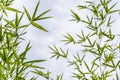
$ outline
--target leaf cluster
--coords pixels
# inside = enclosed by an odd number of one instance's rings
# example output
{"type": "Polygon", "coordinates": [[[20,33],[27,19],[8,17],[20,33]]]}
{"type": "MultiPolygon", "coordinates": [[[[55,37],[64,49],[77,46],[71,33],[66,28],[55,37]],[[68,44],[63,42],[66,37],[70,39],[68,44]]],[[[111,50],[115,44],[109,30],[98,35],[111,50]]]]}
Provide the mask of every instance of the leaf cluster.
{"type": "MultiPolygon", "coordinates": [[[[35,63],[40,63],[46,61],[41,59],[37,60],[29,60],[27,59],[27,55],[29,51],[31,48],[30,42],[28,43],[26,43],[26,45],[24,49],[22,47],[21,44],[25,40],[23,36],[24,35],[28,32],[24,31],[31,25],[40,29],[40,30],[47,31],[46,29],[45,29],[37,23],[35,21],[49,18],[51,17],[43,17],[44,15],[50,11],[50,10],[47,11],[42,13],[38,16],[36,16],[37,10],[40,2],[39,0],[34,11],[32,18],[28,12],[28,11],[24,6],[24,11],[19,11],[21,10],[16,9],[13,7],[10,6],[13,4],[14,4],[14,0],[0,0],[0,14],[1,12],[0,19],[0,73],[0,80],[26,80],[28,75],[28,74],[32,73],[39,74],[41,71],[43,75],[38,75],[43,77],[48,78],[50,73],[51,72],[47,72],[46,74],[42,72],[43,67],[35,65],[37,64],[35,63]],[[31,23],[22,24],[25,14],[26,14],[30,22],[31,23]],[[15,18],[11,20],[9,17],[10,16],[7,11],[11,11],[11,12],[16,14],[14,16],[15,18]],[[22,50],[23,51],[19,51],[20,48],[22,48],[22,50]],[[31,71],[28,71],[29,70],[31,71]]],[[[30,80],[37,80],[37,75],[33,76],[30,76],[30,80]]]]}
{"type": "MultiPolygon", "coordinates": [[[[114,3],[113,0],[96,0],[92,1],[85,1],[85,3],[81,5],[78,5],[78,7],[79,11],[84,10],[88,11],[91,14],[86,14],[86,18],[82,19],[79,14],[71,10],[71,12],[73,19],[70,21],[80,22],[85,24],[86,26],[84,27],[88,29],[88,31],[81,30],[81,34],[78,34],[75,36],[71,36],[71,34],[67,33],[67,34],[62,36],[65,38],[65,39],[61,41],[66,43],[65,44],[73,43],[76,47],[76,45],[80,45],[82,48],[77,56],[73,54],[73,58],[75,59],[72,60],[67,57],[65,58],[69,61],[68,62],[69,65],[74,67],[73,75],[72,77],[77,79],[78,80],[110,80],[110,79],[114,80],[118,80],[120,79],[119,75],[120,69],[120,58],[119,60],[120,52],[120,46],[119,36],[117,36],[112,30],[113,24],[115,21],[115,17],[114,19],[113,15],[119,15],[117,14],[118,12],[119,14],[120,10],[116,8],[118,2],[114,3]],[[75,37],[76,37],[78,38],[76,39],[75,37]]],[[[54,49],[50,47],[55,54],[53,55],[59,57],[60,53],[58,49],[54,45],[55,49],[54,49]]],[[[70,51],[68,54],[69,55],[70,51]]]]}

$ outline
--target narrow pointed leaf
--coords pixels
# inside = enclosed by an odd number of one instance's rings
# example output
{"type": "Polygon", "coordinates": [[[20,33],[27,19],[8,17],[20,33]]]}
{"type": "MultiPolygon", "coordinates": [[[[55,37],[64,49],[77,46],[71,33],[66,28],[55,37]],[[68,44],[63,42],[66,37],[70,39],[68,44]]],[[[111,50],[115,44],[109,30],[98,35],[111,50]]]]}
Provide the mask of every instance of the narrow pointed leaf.
{"type": "Polygon", "coordinates": [[[22,12],[14,8],[10,7],[6,7],[6,9],[10,11],[17,12],[21,13],[22,12]]]}
{"type": "Polygon", "coordinates": [[[22,64],[30,63],[34,63],[43,62],[47,60],[32,60],[30,61],[25,62],[22,64]]]}
{"type": "Polygon", "coordinates": [[[38,16],[34,19],[36,19],[40,18],[46,14],[51,11],[50,9],[42,13],[38,16]]]}
{"type": "Polygon", "coordinates": [[[18,26],[18,13],[16,13],[15,25],[18,26]]]}
{"type": "Polygon", "coordinates": [[[40,18],[42,17],[38,18],[38,17],[34,19],[35,20],[33,21],[42,20],[48,19],[53,17],[51,16],[47,16],[49,17],[44,17],[40,18]]]}
{"type": "Polygon", "coordinates": [[[39,0],[38,2],[35,9],[33,14],[32,19],[34,19],[36,15],[40,2],[39,0]]]}
{"type": "Polygon", "coordinates": [[[0,23],[0,41],[2,41],[2,25],[0,23]]]}
{"type": "Polygon", "coordinates": [[[27,17],[29,20],[30,22],[32,20],[30,15],[26,8],[24,7],[25,12],[27,16],[27,17]]]}
{"type": "Polygon", "coordinates": [[[35,22],[30,23],[35,27],[46,32],[48,32],[46,29],[37,23],[35,22]]]}
{"type": "Polygon", "coordinates": [[[15,24],[11,23],[13,22],[6,19],[4,19],[8,24],[15,28],[16,27],[15,24]]]}
{"type": "Polygon", "coordinates": [[[24,15],[24,13],[22,13],[18,21],[18,25],[20,23],[24,15]]]}

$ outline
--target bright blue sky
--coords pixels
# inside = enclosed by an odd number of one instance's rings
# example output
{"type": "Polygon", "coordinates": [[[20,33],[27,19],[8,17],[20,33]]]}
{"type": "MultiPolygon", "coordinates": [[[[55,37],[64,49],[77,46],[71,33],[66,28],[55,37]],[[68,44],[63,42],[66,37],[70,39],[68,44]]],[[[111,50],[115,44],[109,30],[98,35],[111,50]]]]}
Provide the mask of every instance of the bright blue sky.
{"type": "MultiPolygon", "coordinates": [[[[39,15],[39,12],[42,12],[49,9],[52,9],[50,13],[46,14],[55,17],[47,20],[41,21],[39,21],[39,25],[40,24],[46,28],[49,32],[48,33],[41,31],[40,30],[35,28],[31,26],[28,30],[27,36],[24,37],[29,41],[30,40],[31,40],[32,48],[28,56],[29,59],[49,59],[51,55],[51,52],[47,46],[50,45],[55,44],[66,49],[67,48],[74,48],[72,52],[76,52],[76,48],[78,48],[78,46],[74,47],[74,46],[69,45],[65,47],[63,47],[65,45],[61,44],[60,40],[63,38],[62,35],[68,32],[73,34],[80,33],[80,29],[84,27],[83,24],[78,24],[74,22],[69,21],[72,17],[70,11],[70,9],[74,10],[79,13],[77,10],[76,6],[83,3],[81,2],[85,0],[40,0],[41,4],[40,4],[38,13],[39,15]]],[[[70,78],[68,78],[71,70],[67,67],[66,62],[67,61],[63,59],[59,60],[51,59],[44,63],[40,64],[41,65],[45,67],[53,72],[53,77],[56,74],[60,74],[64,72],[65,72],[64,80],[74,80],[70,78]]],[[[38,0],[16,0],[15,4],[16,8],[23,10],[22,6],[24,5],[28,10],[29,11],[32,13],[38,0]]],[[[80,13],[80,16],[83,17],[85,16],[83,15],[88,13],[86,12],[80,13]]],[[[116,25],[120,24],[118,20],[115,25],[116,29],[118,26],[116,25]]],[[[114,28],[114,31],[120,32],[119,31],[114,28]]]]}

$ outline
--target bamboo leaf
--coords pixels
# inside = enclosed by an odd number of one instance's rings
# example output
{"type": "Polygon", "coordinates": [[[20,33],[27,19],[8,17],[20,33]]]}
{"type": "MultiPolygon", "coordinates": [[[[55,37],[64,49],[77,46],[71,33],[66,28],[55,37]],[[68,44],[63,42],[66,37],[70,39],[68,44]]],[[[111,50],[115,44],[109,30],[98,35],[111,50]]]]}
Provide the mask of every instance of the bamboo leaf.
{"type": "Polygon", "coordinates": [[[16,28],[18,25],[18,13],[16,13],[16,17],[15,22],[16,28]]]}
{"type": "Polygon", "coordinates": [[[0,41],[2,41],[2,25],[0,23],[0,41]]]}
{"type": "Polygon", "coordinates": [[[60,40],[63,42],[67,42],[64,44],[68,44],[71,43],[75,44],[75,41],[73,37],[68,33],[66,35],[62,35],[67,39],[64,40],[60,40]]]}
{"type": "Polygon", "coordinates": [[[34,19],[36,15],[40,2],[39,0],[38,2],[35,9],[33,14],[32,19],[34,19]]]}
{"type": "Polygon", "coordinates": [[[30,79],[31,80],[37,80],[38,77],[35,77],[35,76],[30,79]]]}
{"type": "Polygon", "coordinates": [[[10,11],[17,12],[21,13],[22,12],[14,8],[10,7],[6,7],[6,9],[10,11]]]}
{"type": "Polygon", "coordinates": [[[86,9],[88,7],[86,6],[80,5],[76,7],[78,7],[78,9],[86,9]]]}
{"type": "Polygon", "coordinates": [[[39,19],[46,14],[51,11],[50,9],[42,13],[35,18],[34,17],[35,20],[39,19]]]}
{"type": "Polygon", "coordinates": [[[119,76],[116,72],[116,80],[119,80],[119,76]]]}
{"type": "Polygon", "coordinates": [[[46,73],[45,73],[41,71],[36,69],[37,70],[33,71],[32,72],[41,76],[47,79],[49,79],[50,72],[49,71],[46,73]]]}
{"type": "Polygon", "coordinates": [[[31,19],[32,20],[30,15],[26,8],[24,7],[25,12],[27,16],[27,17],[31,23],[31,19]]]}
{"type": "Polygon", "coordinates": [[[3,9],[3,13],[8,17],[8,15],[5,9],[3,9]]]}
{"type": "Polygon", "coordinates": [[[84,61],[84,63],[88,71],[91,72],[89,67],[87,63],[84,61]]]}
{"type": "Polygon", "coordinates": [[[73,11],[71,9],[72,15],[74,19],[70,20],[72,21],[76,21],[79,22],[81,19],[79,15],[73,11]]]}
{"type": "Polygon", "coordinates": [[[63,74],[59,75],[57,75],[57,79],[55,80],[62,80],[63,78],[63,74]]]}
{"type": "Polygon", "coordinates": [[[111,65],[106,63],[103,63],[103,65],[113,68],[115,67],[111,65]]]}
{"type": "Polygon", "coordinates": [[[109,9],[110,13],[111,11],[117,4],[117,2],[113,4],[109,9]]]}
{"type": "Polygon", "coordinates": [[[18,21],[18,25],[20,23],[24,15],[24,13],[22,13],[18,21]]]}
{"type": "Polygon", "coordinates": [[[53,17],[51,16],[47,16],[49,17],[44,17],[36,18],[35,17],[33,21],[42,20],[48,19],[53,17]]]}
{"type": "Polygon", "coordinates": [[[15,28],[16,28],[15,24],[11,23],[13,22],[6,19],[4,19],[8,24],[15,28]]]}
{"type": "Polygon", "coordinates": [[[43,62],[47,60],[32,60],[30,61],[25,62],[22,64],[34,63],[43,62]]]}
{"type": "Polygon", "coordinates": [[[33,21],[31,24],[35,27],[46,32],[48,32],[46,29],[37,23],[33,21]]]}
{"type": "Polygon", "coordinates": [[[21,62],[23,62],[25,60],[27,52],[31,49],[30,42],[29,42],[26,47],[24,51],[20,54],[21,62]]]}
{"type": "Polygon", "coordinates": [[[36,69],[45,69],[45,68],[34,65],[30,64],[31,65],[23,64],[26,66],[36,69]]]}

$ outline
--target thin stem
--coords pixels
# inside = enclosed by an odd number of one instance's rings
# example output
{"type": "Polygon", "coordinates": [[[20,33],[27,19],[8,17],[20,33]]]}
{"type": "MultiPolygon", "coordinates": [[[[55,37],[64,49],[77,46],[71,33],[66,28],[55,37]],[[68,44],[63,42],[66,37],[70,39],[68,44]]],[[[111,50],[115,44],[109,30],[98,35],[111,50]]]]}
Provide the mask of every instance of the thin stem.
{"type": "Polygon", "coordinates": [[[103,74],[102,67],[102,62],[101,58],[99,59],[100,65],[100,77],[102,77],[102,72],[103,74]]]}

